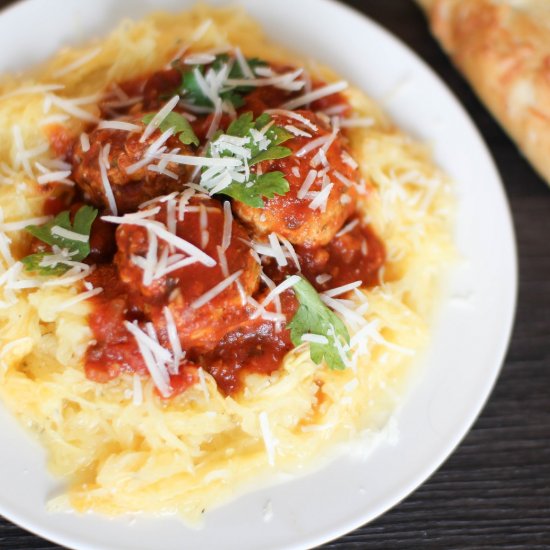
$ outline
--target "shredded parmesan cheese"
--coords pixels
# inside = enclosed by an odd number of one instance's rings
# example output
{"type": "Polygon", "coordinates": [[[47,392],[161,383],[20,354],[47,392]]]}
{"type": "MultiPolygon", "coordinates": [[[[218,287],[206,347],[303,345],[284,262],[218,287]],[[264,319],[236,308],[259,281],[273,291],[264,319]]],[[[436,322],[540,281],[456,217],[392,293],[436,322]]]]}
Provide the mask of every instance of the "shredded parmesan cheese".
{"type": "Polygon", "coordinates": [[[75,232],[56,225],[51,228],[51,232],[53,235],[57,235],[68,239],[86,243],[89,241],[89,235],[86,235],[75,232]]]}
{"type": "Polygon", "coordinates": [[[322,212],[326,212],[327,203],[330,193],[333,187],[333,183],[330,183],[324,187],[309,204],[309,208],[313,210],[317,209],[322,212]]]}
{"type": "Polygon", "coordinates": [[[287,102],[281,106],[284,109],[292,110],[323,98],[345,90],[348,86],[347,82],[343,81],[333,83],[323,86],[311,92],[305,94],[287,102]]]}
{"type": "Polygon", "coordinates": [[[318,171],[311,169],[308,173],[301,186],[297,193],[297,199],[304,199],[306,195],[318,176],[318,171]]]}
{"type": "Polygon", "coordinates": [[[163,397],[167,397],[171,394],[170,380],[168,371],[163,360],[158,358],[163,356],[163,351],[166,352],[164,348],[160,347],[158,343],[138,327],[136,323],[131,323],[125,320],[124,324],[126,328],[135,339],[142,357],[147,368],[155,385],[163,397]]]}
{"type": "Polygon", "coordinates": [[[109,181],[107,172],[109,165],[109,161],[108,161],[111,143],[107,143],[107,145],[100,149],[100,154],[98,159],[101,179],[105,194],[108,201],[110,211],[116,216],[118,213],[117,205],[111,185],[109,181]]]}
{"type": "Polygon", "coordinates": [[[118,120],[103,120],[98,124],[97,129],[108,129],[125,131],[132,132],[140,131],[142,127],[136,124],[118,120]]]}
{"type": "Polygon", "coordinates": [[[224,219],[222,239],[221,247],[223,251],[227,250],[231,242],[233,218],[230,201],[224,201],[223,205],[224,219]]]}
{"type": "Polygon", "coordinates": [[[301,338],[302,342],[314,343],[321,344],[328,344],[329,341],[327,337],[323,335],[313,334],[303,334],[301,338]]]}
{"type": "Polygon", "coordinates": [[[175,107],[180,99],[179,95],[175,95],[157,112],[151,121],[147,126],[144,131],[140,139],[142,143],[156,130],[168,115],[175,107]]]}
{"type": "Polygon", "coordinates": [[[193,309],[198,309],[206,304],[221,293],[232,284],[239,278],[243,271],[239,270],[219,283],[211,289],[190,304],[193,309]]]}
{"type": "Polygon", "coordinates": [[[82,147],[83,152],[88,152],[90,148],[90,144],[89,137],[87,133],[82,133],[80,136],[81,147],[82,147]]]}
{"type": "Polygon", "coordinates": [[[278,236],[274,233],[271,233],[268,237],[270,245],[277,263],[281,267],[285,267],[288,263],[280,244],[278,236]]]}
{"type": "Polygon", "coordinates": [[[269,292],[269,293],[263,301],[261,306],[265,307],[271,303],[275,297],[279,295],[285,291],[291,288],[301,280],[300,276],[296,275],[292,275],[286,279],[269,292]]]}

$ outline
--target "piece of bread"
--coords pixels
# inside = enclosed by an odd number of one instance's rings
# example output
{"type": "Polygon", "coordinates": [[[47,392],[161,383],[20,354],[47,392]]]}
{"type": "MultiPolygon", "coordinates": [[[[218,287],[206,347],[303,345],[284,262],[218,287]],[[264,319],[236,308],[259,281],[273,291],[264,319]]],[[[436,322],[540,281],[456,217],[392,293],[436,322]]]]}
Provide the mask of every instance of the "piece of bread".
{"type": "Polygon", "coordinates": [[[481,98],[511,136],[532,164],[550,185],[550,0],[417,0],[427,13],[433,33],[456,64],[464,73],[481,98]]]}

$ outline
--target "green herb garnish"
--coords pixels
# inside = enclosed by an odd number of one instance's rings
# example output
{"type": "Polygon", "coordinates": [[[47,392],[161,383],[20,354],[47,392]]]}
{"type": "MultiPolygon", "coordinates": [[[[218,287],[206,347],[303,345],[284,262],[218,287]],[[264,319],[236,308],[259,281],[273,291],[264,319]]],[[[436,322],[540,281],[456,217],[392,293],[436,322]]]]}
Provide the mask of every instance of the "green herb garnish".
{"type": "MultiPolygon", "coordinates": [[[[89,255],[90,250],[89,238],[92,224],[98,214],[98,210],[85,204],[74,214],[74,220],[71,224],[70,211],[63,211],[52,220],[42,225],[31,225],[25,228],[29,233],[43,242],[51,246],[56,246],[60,250],[65,251],[66,261],[81,261],[89,255]],[[83,239],[58,234],[59,228],[80,235],[83,239]]],[[[71,265],[64,263],[63,259],[51,261],[56,255],[46,252],[40,252],[27,256],[21,260],[27,271],[37,272],[42,275],[61,275],[70,269],[71,265]]]]}
{"type": "Polygon", "coordinates": [[[327,338],[327,343],[310,342],[310,357],[315,364],[320,364],[324,360],[329,368],[335,370],[344,370],[345,366],[342,355],[345,346],[349,345],[350,337],[347,328],[340,318],[323,303],[315,289],[304,277],[292,287],[300,304],[296,313],[287,327],[291,332],[291,340],[295,346],[302,344],[302,335],[307,334],[314,334],[327,338]]]}
{"type": "MultiPolygon", "coordinates": [[[[172,128],[174,129],[174,134],[178,136],[179,140],[186,145],[195,144],[193,145],[198,146],[200,142],[189,122],[185,117],[178,113],[174,112],[170,112],[159,125],[160,130],[164,132],[172,128]]],[[[143,124],[148,124],[154,119],[155,114],[151,113],[146,115],[142,119],[143,124]]]]}
{"type": "MultiPolygon", "coordinates": [[[[212,101],[204,92],[199,82],[200,77],[204,78],[208,71],[219,73],[230,60],[228,54],[221,54],[216,56],[215,60],[207,66],[203,65],[196,65],[190,70],[185,66],[180,63],[175,64],[176,68],[182,71],[182,82],[178,90],[179,94],[190,103],[197,106],[214,108],[212,101]]],[[[241,108],[244,104],[243,95],[248,93],[255,87],[251,86],[235,86],[222,90],[219,95],[221,100],[230,102],[236,108],[241,108]]],[[[240,66],[237,62],[234,61],[227,78],[232,79],[241,79],[245,78],[240,66]]],[[[256,67],[268,66],[268,63],[258,58],[251,58],[246,61],[253,72],[256,67]]]]}
{"type": "Polygon", "coordinates": [[[225,134],[220,131],[214,136],[207,152],[208,157],[227,158],[234,158],[241,161],[240,165],[229,170],[223,166],[217,171],[205,168],[202,173],[201,184],[208,189],[231,197],[252,207],[259,208],[264,207],[263,197],[272,199],[276,194],[283,195],[289,191],[289,184],[282,172],[278,171],[267,172],[259,175],[248,170],[253,166],[263,161],[280,159],[290,156],[292,152],[289,148],[280,145],[293,136],[286,130],[273,124],[269,126],[273,119],[267,114],[263,114],[254,121],[252,113],[248,112],[242,115],[230,124],[225,134]],[[217,192],[216,185],[224,176],[233,178],[231,182],[217,192]],[[239,138],[238,142],[228,144],[228,138],[239,138]]]}
{"type": "MultiPolygon", "coordinates": [[[[46,276],[62,275],[71,268],[69,265],[61,262],[52,263],[47,260],[54,258],[53,254],[46,252],[40,252],[24,257],[21,261],[24,265],[26,271],[40,274],[46,276]]],[[[67,258],[67,261],[72,260],[72,258],[67,258]]]]}
{"type": "Polygon", "coordinates": [[[239,183],[232,183],[220,193],[229,196],[238,201],[255,208],[263,208],[265,204],[262,197],[270,199],[277,195],[285,195],[289,189],[289,185],[283,174],[279,171],[275,171],[258,176],[259,175],[251,174],[249,181],[252,185],[249,187],[239,183]]]}
{"type": "Polygon", "coordinates": [[[246,112],[230,124],[227,130],[227,135],[246,138],[250,138],[249,142],[246,146],[251,152],[251,158],[247,161],[250,167],[262,161],[280,159],[290,156],[293,152],[288,148],[279,145],[292,138],[292,134],[282,127],[272,125],[264,134],[265,139],[269,141],[269,145],[264,150],[262,140],[256,140],[257,135],[253,134],[252,130],[259,132],[269,125],[272,120],[269,114],[265,113],[261,115],[254,121],[252,112],[246,112]]]}

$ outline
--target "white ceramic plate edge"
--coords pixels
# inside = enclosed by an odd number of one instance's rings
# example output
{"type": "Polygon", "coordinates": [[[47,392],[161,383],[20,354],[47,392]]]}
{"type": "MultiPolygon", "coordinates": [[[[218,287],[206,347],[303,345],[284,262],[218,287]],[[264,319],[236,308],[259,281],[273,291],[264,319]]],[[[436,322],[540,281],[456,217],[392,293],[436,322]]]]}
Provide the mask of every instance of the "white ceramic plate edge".
{"type": "MultiPolygon", "coordinates": [[[[502,188],[497,186],[498,201],[504,209],[504,215],[507,219],[504,225],[508,225],[508,233],[505,237],[511,247],[511,269],[507,283],[511,291],[507,308],[507,314],[503,319],[498,341],[495,341],[492,361],[494,365],[490,375],[486,378],[484,384],[478,386],[477,405],[462,416],[461,426],[447,440],[446,445],[441,447],[438,454],[434,456],[407,481],[396,490],[388,492],[386,499],[371,507],[367,513],[360,511],[350,516],[347,521],[339,521],[337,525],[327,525],[314,534],[305,534],[303,538],[295,537],[293,542],[286,543],[284,548],[302,548],[330,540],[372,519],[385,511],[408,494],[438,468],[465,435],[479,413],[489,395],[498,374],[500,364],[504,356],[511,331],[517,291],[517,266],[515,262],[515,244],[510,216],[502,188]]],[[[2,509],[3,513],[12,520],[44,537],[69,546],[77,544],[79,548],[98,548],[60,535],[50,531],[41,524],[28,521],[24,514],[2,509]]],[[[475,147],[481,150],[495,178],[499,179],[493,162],[477,130],[461,106],[458,107],[476,141],[475,147]]],[[[448,93],[447,89],[424,62],[417,58],[423,68],[430,76],[433,85],[448,93]]],[[[30,4],[33,0],[23,0],[1,13],[0,17],[6,13],[18,9],[23,5],[30,4]]],[[[391,40],[396,39],[369,19],[368,23],[391,40]]],[[[338,9],[352,13],[354,18],[364,19],[362,15],[344,6],[338,4],[338,9]]],[[[328,0],[317,0],[318,5],[333,6],[336,4],[328,0]]],[[[410,53],[409,49],[402,44],[400,45],[410,53]]],[[[392,112],[391,104],[387,109],[392,112]]],[[[406,121],[401,121],[406,128],[406,121]]],[[[398,115],[397,120],[403,118],[398,115]]],[[[282,546],[273,546],[274,549],[282,546]]]]}

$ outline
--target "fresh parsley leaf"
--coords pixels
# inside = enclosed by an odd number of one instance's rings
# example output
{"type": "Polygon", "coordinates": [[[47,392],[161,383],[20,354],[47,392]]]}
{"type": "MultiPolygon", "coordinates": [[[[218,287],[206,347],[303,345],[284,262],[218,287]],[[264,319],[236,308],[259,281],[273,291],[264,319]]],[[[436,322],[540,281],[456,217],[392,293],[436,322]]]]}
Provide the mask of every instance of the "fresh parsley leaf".
{"type": "Polygon", "coordinates": [[[260,152],[252,158],[249,162],[249,166],[252,166],[260,162],[267,160],[273,160],[285,158],[291,155],[291,151],[288,147],[275,146],[271,146],[266,150],[260,152]]]}
{"type": "Polygon", "coordinates": [[[273,145],[278,145],[287,141],[294,136],[284,128],[279,126],[272,126],[268,131],[267,135],[269,136],[271,140],[273,145]]]}
{"type": "MultiPolygon", "coordinates": [[[[246,137],[250,134],[251,129],[255,127],[253,120],[253,112],[246,112],[231,122],[227,130],[227,134],[232,136],[239,137],[246,137]]],[[[261,115],[262,117],[265,115],[261,115]]]]}
{"type": "Polygon", "coordinates": [[[302,336],[309,333],[323,336],[328,339],[328,343],[324,344],[310,342],[310,357],[315,364],[320,364],[324,360],[329,368],[335,370],[345,370],[345,364],[337,348],[350,343],[350,338],[347,328],[340,318],[323,303],[315,289],[304,277],[299,281],[292,287],[300,304],[296,313],[287,327],[291,332],[291,340],[295,346],[302,344],[302,336]]]}
{"type": "Polygon", "coordinates": [[[271,116],[267,113],[262,113],[256,120],[255,125],[257,129],[261,129],[271,122],[271,116]]]}
{"type": "Polygon", "coordinates": [[[61,275],[70,269],[69,265],[62,263],[58,263],[54,265],[41,265],[45,259],[52,254],[46,252],[40,252],[24,257],[21,261],[24,265],[27,272],[34,272],[46,276],[61,275]]]}
{"type": "MultiPolygon", "coordinates": [[[[225,135],[246,140],[242,146],[247,150],[246,162],[249,168],[263,161],[279,159],[290,156],[292,152],[289,148],[279,146],[293,136],[283,128],[274,125],[270,116],[264,113],[255,122],[251,111],[241,115],[229,125],[225,135]]],[[[290,187],[282,172],[278,171],[268,172],[260,175],[245,171],[244,163],[240,169],[233,169],[232,174],[238,173],[240,177],[233,181],[220,192],[248,205],[257,208],[265,207],[262,197],[273,198],[275,194],[284,195],[289,191],[290,187]]],[[[214,137],[208,151],[208,155],[212,157],[212,148],[216,149],[218,156],[240,158],[231,147],[224,148],[223,141],[223,134],[220,130],[214,137]],[[221,144],[219,148],[217,147],[218,139],[221,144]]]]}
{"type": "Polygon", "coordinates": [[[64,211],[59,214],[53,219],[40,226],[34,225],[27,226],[25,229],[35,237],[49,245],[57,245],[58,247],[67,249],[72,252],[76,250],[77,252],[73,259],[79,261],[87,256],[90,251],[89,241],[84,242],[79,240],[70,239],[52,232],[53,227],[58,227],[89,237],[92,224],[97,215],[98,210],[90,206],[86,205],[80,208],[76,213],[74,217],[74,222],[71,224],[69,211],[64,211]]]}
{"type": "Polygon", "coordinates": [[[234,182],[224,189],[222,193],[229,196],[238,201],[255,208],[262,208],[265,204],[261,197],[272,198],[276,195],[285,195],[289,190],[289,184],[282,172],[274,171],[259,176],[255,174],[251,174],[249,182],[253,184],[249,187],[245,184],[234,182]]]}
{"type": "Polygon", "coordinates": [[[278,146],[293,137],[293,136],[283,128],[273,125],[264,133],[265,139],[269,141],[267,148],[263,149],[265,145],[261,141],[257,141],[251,130],[262,131],[272,120],[269,114],[264,113],[254,122],[252,113],[248,112],[243,114],[231,123],[227,130],[227,134],[231,136],[251,138],[246,146],[251,152],[251,157],[248,163],[250,167],[262,161],[280,159],[290,156],[293,152],[288,148],[278,146]]]}
{"type": "MultiPolygon", "coordinates": [[[[86,258],[90,252],[89,238],[92,224],[99,210],[85,204],[76,213],[72,224],[69,211],[63,211],[53,219],[42,225],[30,225],[25,228],[30,234],[49,245],[56,246],[69,252],[71,261],[80,261],[86,258]],[[56,234],[55,226],[81,235],[88,238],[84,240],[75,239],[56,234]]],[[[42,274],[52,275],[66,272],[70,267],[61,263],[50,266],[42,266],[38,265],[50,254],[45,251],[27,256],[21,260],[28,271],[36,271],[42,274]]]]}
{"type": "MultiPolygon", "coordinates": [[[[174,128],[174,134],[178,136],[179,140],[186,145],[194,144],[196,147],[200,144],[199,140],[188,120],[182,115],[176,112],[170,112],[159,126],[160,130],[164,132],[171,128],[174,128]]],[[[142,118],[142,122],[145,124],[149,124],[156,115],[152,113],[149,113],[142,118]]]]}
{"type": "Polygon", "coordinates": [[[234,90],[230,90],[221,93],[220,95],[221,99],[228,102],[232,104],[235,109],[239,109],[244,106],[245,102],[244,98],[243,98],[242,94],[234,90]]]}
{"type": "Polygon", "coordinates": [[[194,105],[213,108],[214,106],[212,102],[204,92],[198,82],[197,73],[200,73],[204,78],[204,67],[200,66],[183,73],[182,78],[182,82],[178,90],[178,93],[183,96],[185,100],[194,105]]]}
{"type": "MultiPolygon", "coordinates": [[[[205,77],[208,71],[212,71],[218,73],[223,69],[224,65],[230,62],[230,57],[226,54],[219,54],[211,64],[207,65],[196,65],[190,70],[185,66],[180,63],[175,65],[182,73],[182,81],[178,91],[182,95],[191,103],[198,106],[215,108],[210,98],[203,92],[203,88],[199,84],[199,79],[205,77]]],[[[253,90],[255,86],[234,86],[224,90],[220,94],[220,98],[231,103],[237,109],[244,105],[244,101],[243,96],[253,90]]],[[[228,75],[228,79],[243,79],[244,75],[239,64],[234,60],[228,75]]],[[[252,71],[258,67],[267,66],[269,63],[257,58],[251,58],[246,60],[252,71]]]]}

